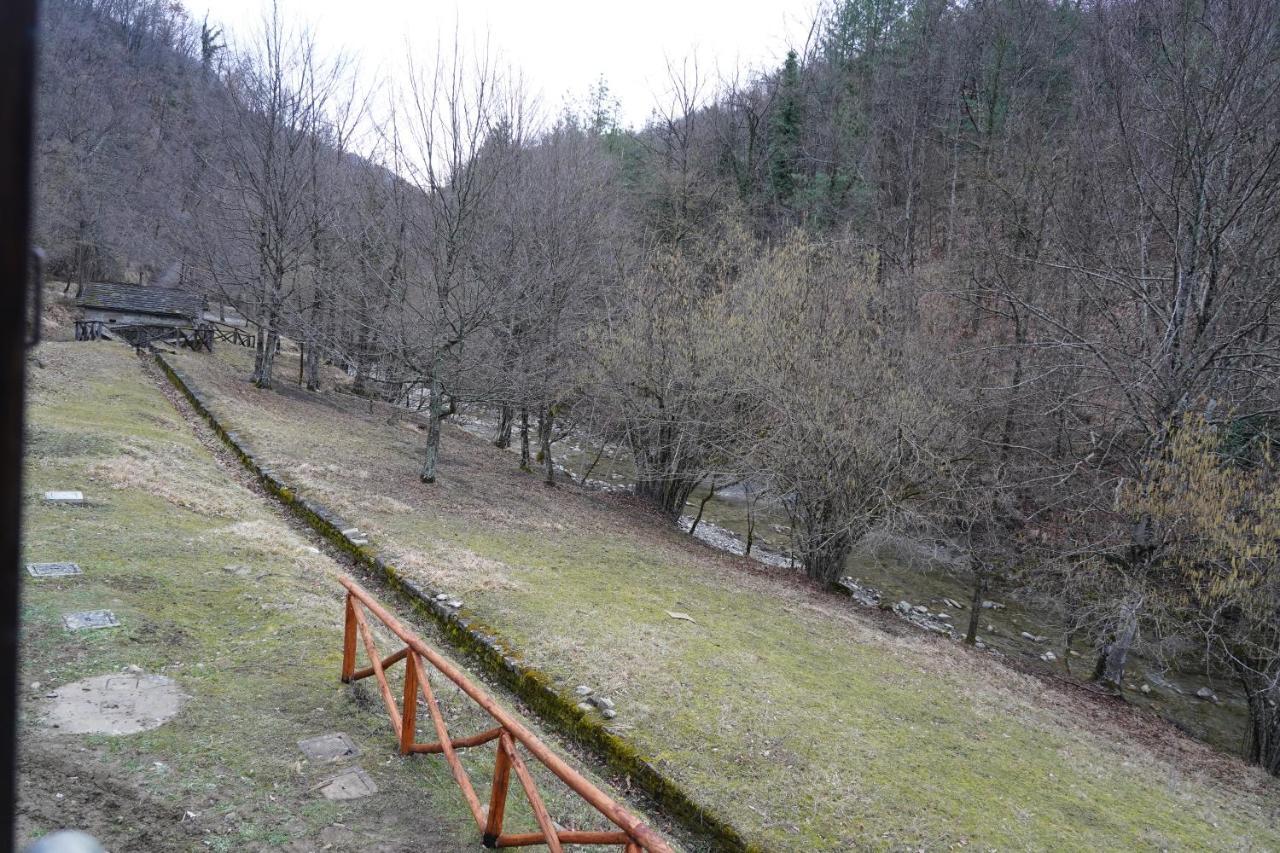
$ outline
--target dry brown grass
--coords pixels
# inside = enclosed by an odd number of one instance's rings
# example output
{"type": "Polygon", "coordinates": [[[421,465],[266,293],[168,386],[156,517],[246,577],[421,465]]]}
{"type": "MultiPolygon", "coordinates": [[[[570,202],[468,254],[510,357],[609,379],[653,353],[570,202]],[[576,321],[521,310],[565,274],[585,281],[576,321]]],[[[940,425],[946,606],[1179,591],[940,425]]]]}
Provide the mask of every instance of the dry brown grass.
{"type": "Polygon", "coordinates": [[[125,452],[90,464],[87,470],[90,479],[105,484],[114,490],[139,489],[159,497],[175,506],[204,515],[225,518],[235,517],[244,510],[243,497],[223,483],[208,482],[202,471],[187,464],[187,456],[178,450],[131,444],[124,448],[125,452]]]}

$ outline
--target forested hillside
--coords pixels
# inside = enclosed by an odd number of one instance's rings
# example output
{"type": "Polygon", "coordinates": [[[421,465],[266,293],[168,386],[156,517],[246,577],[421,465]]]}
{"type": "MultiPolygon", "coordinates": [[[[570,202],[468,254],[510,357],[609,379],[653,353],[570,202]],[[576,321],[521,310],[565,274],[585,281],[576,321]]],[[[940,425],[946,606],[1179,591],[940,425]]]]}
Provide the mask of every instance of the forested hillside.
{"type": "Polygon", "coordinates": [[[76,283],[105,278],[177,284],[237,307],[258,333],[253,382],[270,388],[279,338],[302,344],[306,385],[319,390],[329,363],[349,374],[354,392],[426,408],[421,488],[438,488],[440,423],[462,407],[488,407],[498,416],[495,444],[521,443],[521,464],[554,484],[563,439],[624,447],[635,468],[635,493],[674,521],[697,487],[745,483],[752,500],[781,505],[790,520],[789,550],[813,582],[832,584],[867,534],[888,531],[933,545],[973,587],[972,643],[984,597],[995,587],[1034,603],[1096,655],[1096,680],[1119,689],[1131,653],[1236,682],[1249,703],[1244,757],[1280,776],[1280,471],[1275,460],[1280,346],[1280,17],[1273,2],[836,0],[824,6],[808,40],[765,72],[710,77],[698,62],[675,63],[659,109],[644,129],[620,128],[604,85],[581,111],[545,116],[527,99],[497,55],[414,55],[412,80],[360,86],[345,61],[320,55],[308,35],[276,17],[239,53],[176,5],[148,0],[50,0],[44,5],[37,232],[55,276],[76,283]]]}

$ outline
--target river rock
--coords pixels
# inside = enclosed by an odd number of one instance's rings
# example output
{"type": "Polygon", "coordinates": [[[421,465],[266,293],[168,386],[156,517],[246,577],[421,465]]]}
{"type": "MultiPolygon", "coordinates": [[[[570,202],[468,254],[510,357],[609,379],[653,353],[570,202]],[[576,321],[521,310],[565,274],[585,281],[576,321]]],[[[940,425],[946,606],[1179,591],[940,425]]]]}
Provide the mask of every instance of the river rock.
{"type": "Polygon", "coordinates": [[[593,688],[586,685],[579,685],[574,690],[575,694],[580,697],[588,697],[594,692],[593,688]]]}
{"type": "Polygon", "coordinates": [[[1047,639],[1044,637],[1035,635],[1025,631],[1024,631],[1019,635],[1023,638],[1032,642],[1038,643],[1042,643],[1047,639]]]}
{"type": "Polygon", "coordinates": [[[595,696],[589,701],[602,711],[606,712],[615,710],[615,706],[612,700],[602,696],[595,696]]]}
{"type": "Polygon", "coordinates": [[[956,610],[964,609],[964,605],[954,599],[948,598],[943,598],[942,603],[951,609],[956,610]]]}
{"type": "Polygon", "coordinates": [[[1051,662],[1056,661],[1057,657],[1053,651],[1046,651],[1040,656],[1043,661],[1047,662],[1051,662]]]}
{"type": "Polygon", "coordinates": [[[989,609],[998,610],[1005,609],[1006,605],[995,601],[988,600],[984,600],[981,605],[983,609],[989,609]]]}
{"type": "Polygon", "coordinates": [[[1207,686],[1203,686],[1196,691],[1196,697],[1202,700],[1217,703],[1219,700],[1213,690],[1207,686]]]}

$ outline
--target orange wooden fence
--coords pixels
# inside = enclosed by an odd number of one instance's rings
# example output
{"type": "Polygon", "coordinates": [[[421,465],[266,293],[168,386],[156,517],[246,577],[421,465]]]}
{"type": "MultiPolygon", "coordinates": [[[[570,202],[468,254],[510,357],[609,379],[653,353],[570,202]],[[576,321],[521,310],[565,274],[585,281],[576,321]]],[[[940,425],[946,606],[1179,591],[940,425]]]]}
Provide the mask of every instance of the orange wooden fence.
{"type": "Polygon", "coordinates": [[[556,853],[566,844],[623,846],[628,853],[671,853],[671,847],[659,836],[548,749],[537,737],[381,606],[358,584],[345,575],[340,581],[347,590],[342,681],[349,682],[372,676],[376,679],[403,754],[442,752],[479,828],[485,847],[494,848],[546,845],[556,853]],[[560,828],[552,820],[521,753],[520,746],[614,825],[618,831],[577,831],[560,828]],[[451,738],[427,674],[433,669],[455,684],[498,724],[487,730],[461,738],[451,738]],[[488,804],[482,804],[456,750],[479,746],[497,740],[495,765],[488,804]],[[530,804],[538,826],[538,832],[509,834],[503,832],[505,806],[512,772],[516,776],[530,804]],[[372,614],[405,645],[385,657],[380,656],[364,610],[372,614]],[[437,739],[429,743],[416,743],[415,738],[420,695],[425,701],[437,739]],[[399,705],[386,677],[388,668],[403,661],[406,667],[402,697],[399,705]],[[356,669],[357,641],[362,642],[370,665],[356,669]]]}

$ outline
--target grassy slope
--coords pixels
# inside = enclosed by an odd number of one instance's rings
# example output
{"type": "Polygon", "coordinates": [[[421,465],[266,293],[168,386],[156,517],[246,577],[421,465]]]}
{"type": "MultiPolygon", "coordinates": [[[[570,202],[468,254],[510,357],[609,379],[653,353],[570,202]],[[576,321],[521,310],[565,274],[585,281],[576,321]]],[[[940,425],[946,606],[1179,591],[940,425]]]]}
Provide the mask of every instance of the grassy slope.
{"type": "MultiPolygon", "coordinates": [[[[458,850],[478,847],[477,835],[442,759],[396,756],[391,728],[377,699],[352,703],[352,692],[338,683],[342,615],[335,561],[310,549],[259,496],[233,480],[205,448],[126,347],[107,344],[47,344],[32,363],[25,556],[30,561],[73,560],[87,570],[79,580],[28,583],[24,605],[24,758],[21,839],[70,823],[96,831],[114,849],[269,849],[458,850]],[[50,687],[129,665],[172,676],[192,699],[176,719],[150,732],[124,737],[60,736],[39,727],[40,702],[50,687]],[[334,730],[346,730],[364,751],[358,760],[382,790],[374,798],[331,804],[312,789],[336,770],[306,764],[295,741],[334,730]],[[60,626],[62,612],[113,608],[125,626],[118,630],[69,635],[60,626]],[[95,505],[77,509],[46,507],[35,500],[43,489],[81,488],[95,505]]],[[[453,689],[439,691],[461,734],[487,727],[453,689]]],[[[552,812],[566,824],[585,821],[579,806],[544,784],[552,812]]],[[[475,750],[467,758],[481,787],[492,762],[489,750],[475,750]]],[[[521,797],[512,794],[512,829],[534,825],[521,797]]]]}
{"type": "Polygon", "coordinates": [[[467,609],[495,627],[567,690],[581,681],[598,686],[619,700],[615,725],[668,772],[765,846],[786,850],[974,844],[1000,849],[1173,848],[1260,849],[1280,846],[1279,792],[1272,781],[1157,724],[1142,741],[1110,732],[1126,712],[1106,709],[928,637],[889,633],[839,600],[747,562],[723,557],[602,497],[546,488],[514,471],[510,457],[454,430],[446,434],[440,483],[426,488],[414,480],[421,435],[409,426],[290,390],[263,393],[246,385],[247,353],[224,350],[217,358],[183,355],[178,360],[262,458],[373,534],[374,541],[427,582],[463,598],[467,609]],[[697,624],[671,619],[666,611],[686,611],[697,624]]]}

